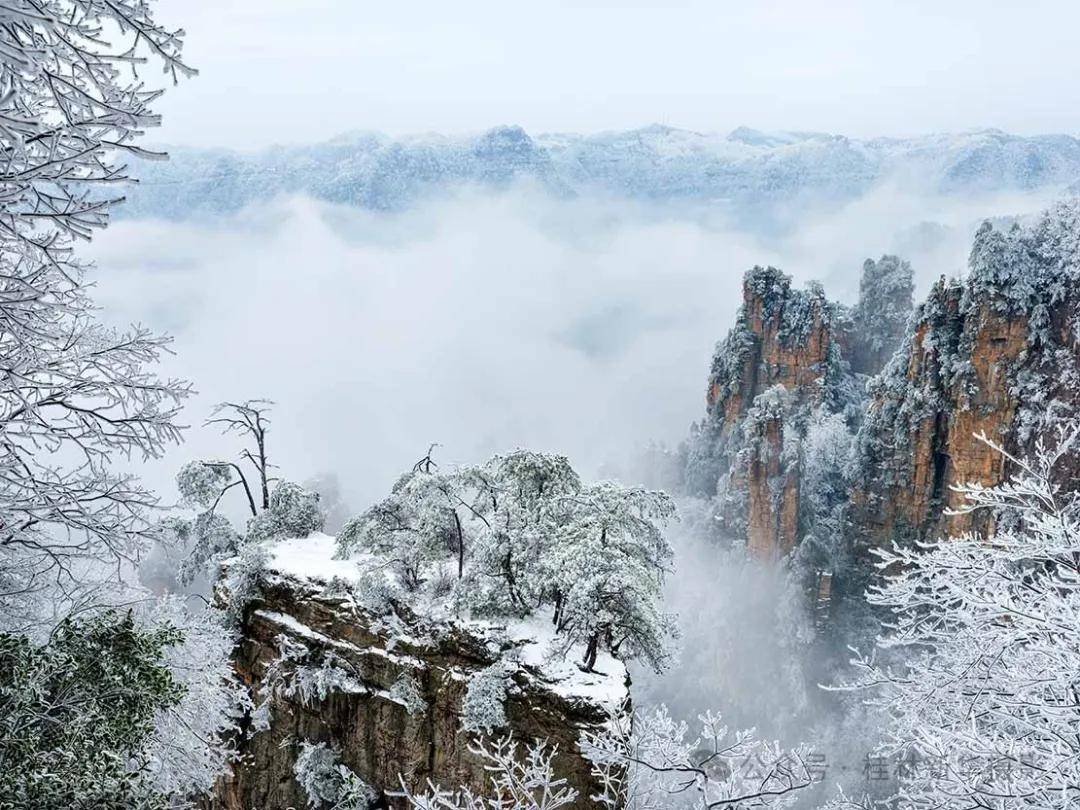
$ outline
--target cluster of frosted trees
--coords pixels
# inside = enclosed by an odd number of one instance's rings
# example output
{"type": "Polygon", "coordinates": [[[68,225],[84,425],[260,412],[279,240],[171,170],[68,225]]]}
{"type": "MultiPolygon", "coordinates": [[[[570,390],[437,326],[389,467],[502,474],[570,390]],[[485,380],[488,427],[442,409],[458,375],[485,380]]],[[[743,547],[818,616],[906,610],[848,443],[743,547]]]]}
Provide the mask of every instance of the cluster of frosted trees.
{"type": "Polygon", "coordinates": [[[542,613],[552,624],[566,651],[577,645],[582,649],[581,665],[592,670],[601,651],[626,659],[638,659],[657,669],[663,667],[675,622],[661,610],[661,588],[672,554],[661,529],[674,515],[674,505],[665,493],[607,483],[585,485],[564,457],[521,450],[491,458],[486,464],[441,472],[428,455],[397,481],[390,496],[347,524],[337,539],[342,553],[367,552],[393,564],[395,583],[405,595],[447,599],[474,615],[527,617],[542,613]]]}
{"type": "Polygon", "coordinates": [[[196,577],[206,574],[212,582],[218,578],[220,563],[238,555],[250,545],[263,541],[286,538],[302,538],[323,528],[324,518],[318,494],[298,484],[272,477],[268,445],[271,403],[264,400],[250,400],[240,403],[219,403],[206,424],[222,426],[225,432],[238,434],[245,444],[237,461],[217,459],[191,461],[181,468],[176,478],[182,506],[194,511],[194,515],[172,516],[162,523],[172,546],[183,554],[177,565],[177,578],[180,585],[189,585],[196,577]],[[230,492],[240,493],[248,517],[239,531],[230,519],[219,511],[230,492]]]}

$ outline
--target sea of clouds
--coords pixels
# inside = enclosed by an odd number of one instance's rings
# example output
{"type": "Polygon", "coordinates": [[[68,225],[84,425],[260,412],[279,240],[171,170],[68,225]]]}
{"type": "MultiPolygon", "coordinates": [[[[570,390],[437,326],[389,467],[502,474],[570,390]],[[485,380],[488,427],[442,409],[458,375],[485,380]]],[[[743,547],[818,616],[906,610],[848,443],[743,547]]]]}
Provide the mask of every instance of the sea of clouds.
{"type": "Polygon", "coordinates": [[[200,424],[215,401],[261,397],[276,401],[271,451],[281,474],[297,481],[328,470],[339,475],[347,501],[361,508],[375,499],[434,442],[444,463],[470,462],[520,445],[565,454],[588,477],[626,468],[625,461],[650,440],[675,445],[702,411],[705,379],[714,344],[727,332],[740,302],[740,277],[753,264],[775,264],[802,281],[819,278],[833,297],[853,301],[862,259],[896,251],[912,260],[921,292],[940,274],[963,272],[971,234],[982,217],[1021,214],[1044,207],[1048,195],[972,199],[913,196],[884,188],[842,208],[788,212],[789,228],[779,234],[732,227],[727,216],[705,207],[675,209],[586,199],[555,200],[534,189],[521,187],[495,194],[463,192],[404,213],[380,214],[293,197],[273,200],[213,222],[118,221],[92,244],[98,299],[107,320],[120,324],[138,321],[175,337],[164,371],[191,379],[199,393],[188,405],[184,420],[193,426],[185,445],[143,471],[150,483],[168,493],[176,465],[189,458],[227,453],[234,447],[200,424]]]}

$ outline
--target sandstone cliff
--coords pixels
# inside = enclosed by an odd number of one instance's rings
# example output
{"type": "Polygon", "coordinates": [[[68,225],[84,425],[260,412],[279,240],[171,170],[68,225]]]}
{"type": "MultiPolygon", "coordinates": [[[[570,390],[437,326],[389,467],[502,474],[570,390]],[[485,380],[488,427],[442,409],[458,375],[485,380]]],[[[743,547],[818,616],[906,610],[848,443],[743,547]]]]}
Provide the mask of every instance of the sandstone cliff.
{"type": "Polygon", "coordinates": [[[625,668],[609,657],[588,675],[571,665],[546,661],[534,627],[501,627],[486,623],[422,619],[414,615],[377,616],[359,606],[351,594],[350,579],[357,571],[352,563],[331,561],[333,538],[317,535],[276,546],[273,560],[245,614],[235,667],[257,695],[267,695],[270,679],[281,676],[283,650],[291,650],[286,668],[306,668],[314,689],[277,689],[269,702],[270,726],[263,731],[248,730],[234,775],[220,783],[211,807],[223,810],[280,810],[306,807],[309,801],[293,774],[301,743],[326,743],[341,751],[341,762],[376,790],[379,805],[398,806],[399,777],[412,789],[423,790],[429,781],[451,790],[463,785],[485,794],[489,787],[482,763],[469,748],[470,735],[462,730],[463,703],[469,680],[498,660],[509,661],[509,688],[505,704],[507,726],[496,734],[511,732],[518,741],[545,740],[558,748],[554,770],[585,798],[599,789],[576,745],[580,731],[599,728],[607,719],[606,706],[627,703],[629,682],[625,668]],[[399,688],[404,681],[418,687],[412,694],[399,688]]]}
{"type": "Polygon", "coordinates": [[[798,540],[800,519],[800,440],[814,411],[841,412],[857,399],[857,387],[845,356],[845,344],[850,343],[850,315],[844,307],[827,300],[819,284],[802,291],[792,287],[790,278],[775,268],[754,267],[744,278],[743,303],[735,326],[717,348],[708,382],[706,418],[695,429],[687,465],[687,485],[694,494],[717,498],[717,518],[721,531],[729,536],[745,536],[750,552],[763,559],[790,553],[798,540]]]}
{"type": "Polygon", "coordinates": [[[963,483],[997,484],[1008,474],[1009,461],[976,436],[983,435],[1012,453],[1023,453],[1062,416],[1076,415],[1080,397],[1078,365],[1080,219],[1075,203],[1054,207],[1031,226],[1002,233],[985,224],[976,235],[966,278],[939,281],[917,311],[909,333],[885,370],[871,382],[869,408],[858,437],[859,461],[852,499],[851,523],[855,548],[955,533],[970,529],[978,516],[944,514],[962,505],[962,497],[950,487],[963,483]]]}
{"type": "Polygon", "coordinates": [[[1008,460],[976,437],[981,434],[1012,452],[1026,451],[1063,415],[1076,415],[1080,397],[1080,203],[1059,204],[1028,226],[1002,232],[985,223],[976,235],[966,276],[938,282],[910,318],[911,268],[894,256],[866,262],[859,304],[851,311],[826,301],[819,287],[797,292],[779,270],[755,268],[745,276],[743,304],[736,325],[718,346],[708,383],[706,418],[694,429],[687,456],[686,483],[691,493],[715,498],[718,525],[727,536],[745,537],[749,549],[760,558],[785,555],[811,538],[830,548],[818,565],[834,571],[841,556],[858,561],[874,545],[939,536],[972,528],[972,515],[948,516],[943,512],[961,505],[953,486],[963,483],[997,484],[1008,474],[1008,460]],[[829,442],[841,448],[850,440],[850,458],[840,460],[842,482],[831,482],[825,492],[807,485],[808,455],[829,442]],[[840,438],[836,420],[842,417],[850,436],[840,438]],[[835,434],[817,441],[823,425],[835,434]]]}

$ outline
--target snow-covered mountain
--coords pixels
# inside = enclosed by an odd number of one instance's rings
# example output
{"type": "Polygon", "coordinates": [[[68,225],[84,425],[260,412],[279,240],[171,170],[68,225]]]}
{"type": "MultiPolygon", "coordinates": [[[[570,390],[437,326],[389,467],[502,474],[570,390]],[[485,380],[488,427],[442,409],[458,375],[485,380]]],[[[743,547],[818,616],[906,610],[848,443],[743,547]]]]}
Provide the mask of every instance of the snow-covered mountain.
{"type": "Polygon", "coordinates": [[[131,191],[124,215],[177,217],[234,211],[251,202],[285,193],[306,193],[320,199],[378,210],[401,210],[421,198],[463,185],[497,188],[526,178],[559,195],[594,194],[641,200],[726,202],[755,205],[806,197],[840,200],[855,198],[880,181],[893,178],[934,192],[957,193],[1039,189],[1080,183],[1080,139],[1066,135],[1021,137],[994,130],[903,138],[854,139],[836,135],[807,132],[766,133],[742,127],[726,135],[693,132],[655,125],[622,133],[530,135],[518,126],[499,127],[476,136],[422,135],[394,139],[374,133],[354,133],[315,145],[280,147],[249,154],[218,150],[172,149],[172,161],[141,166],[142,184],[131,191]]]}

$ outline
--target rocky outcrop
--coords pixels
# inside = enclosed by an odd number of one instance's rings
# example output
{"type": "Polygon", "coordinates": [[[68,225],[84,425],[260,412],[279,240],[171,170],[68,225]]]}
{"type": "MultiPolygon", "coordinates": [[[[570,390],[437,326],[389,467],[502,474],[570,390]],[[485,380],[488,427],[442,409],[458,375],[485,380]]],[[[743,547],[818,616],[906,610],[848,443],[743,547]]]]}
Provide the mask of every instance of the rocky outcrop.
{"type": "Polygon", "coordinates": [[[1009,474],[1009,460],[978,437],[983,436],[1014,454],[1026,452],[1062,415],[1075,414],[1080,401],[1078,284],[1080,225],[1076,204],[1064,204],[1053,209],[1034,225],[1002,233],[985,224],[976,235],[968,276],[961,280],[939,280],[917,312],[909,336],[881,375],[872,380],[867,414],[860,431],[858,474],[852,497],[851,527],[855,549],[958,533],[975,527],[985,515],[947,514],[963,505],[962,495],[952,488],[962,483],[997,484],[1009,474]]]}
{"type": "MultiPolygon", "coordinates": [[[[976,527],[985,516],[948,513],[962,506],[962,495],[952,488],[964,483],[997,484],[1008,475],[1010,461],[980,436],[1015,454],[1028,450],[1064,416],[1076,416],[1080,396],[1080,202],[1058,204],[1030,226],[1000,232],[987,222],[977,233],[965,278],[939,281],[910,318],[911,269],[890,255],[865,264],[860,301],[851,312],[827,301],[817,286],[805,292],[792,290],[789,280],[775,269],[756,268],[747,274],[738,322],[717,350],[709,380],[706,420],[696,426],[688,449],[686,481],[691,492],[716,498],[718,523],[725,534],[744,537],[757,557],[777,557],[792,551],[808,536],[823,537],[812,524],[820,515],[827,517],[834,557],[861,560],[873,546],[952,534],[976,527]],[[822,509],[821,493],[805,491],[806,438],[826,413],[843,414],[853,439],[839,513],[834,485],[822,509]]],[[[1062,484],[1072,486],[1073,471],[1063,474],[1062,484]]]]}
{"type": "Polygon", "coordinates": [[[809,402],[818,402],[825,396],[826,388],[820,384],[826,377],[836,342],[837,308],[826,300],[822,289],[816,285],[805,291],[792,288],[790,278],[775,268],[755,267],[744,276],[743,301],[736,326],[717,350],[710,375],[706,404],[710,415],[721,422],[723,432],[730,434],[749,410],[758,396],[775,385],[780,385],[809,402]]]}
{"type": "Polygon", "coordinates": [[[627,705],[629,680],[622,665],[608,659],[597,673],[583,673],[571,665],[554,669],[546,663],[534,630],[452,620],[422,620],[414,615],[378,616],[358,606],[348,580],[357,573],[354,564],[331,561],[333,539],[318,535],[274,548],[274,558],[246,612],[235,660],[237,670],[256,695],[267,696],[272,678],[281,677],[283,650],[292,650],[285,669],[307,668],[314,689],[277,689],[269,703],[270,723],[265,730],[248,729],[234,774],[220,783],[211,806],[220,810],[281,810],[308,806],[308,799],[293,774],[301,743],[325,743],[341,752],[341,762],[376,790],[384,805],[401,806],[401,799],[393,796],[402,781],[412,790],[424,791],[429,781],[451,791],[465,785],[483,795],[489,792],[488,777],[462,726],[463,705],[470,679],[497,661],[509,661],[506,725],[498,734],[510,733],[522,743],[544,740],[557,747],[554,770],[585,798],[599,789],[577,747],[580,731],[598,729],[606,722],[608,705],[627,705]],[[415,684],[412,696],[400,684],[415,684]]]}
{"type": "Polygon", "coordinates": [[[776,396],[761,397],[756,400],[753,416],[745,420],[744,429],[746,443],[745,456],[745,481],[747,501],[747,548],[757,559],[776,559],[791,552],[798,538],[799,490],[798,459],[791,456],[789,443],[784,440],[785,420],[790,412],[790,403],[782,391],[771,389],[776,396]]]}
{"type": "Polygon", "coordinates": [[[707,417],[697,426],[689,449],[687,486],[701,496],[718,495],[718,525],[727,536],[746,536],[749,550],[761,559],[783,556],[795,546],[799,533],[799,436],[804,430],[810,414],[816,410],[841,411],[856,391],[843,348],[850,340],[850,317],[843,307],[827,300],[819,284],[802,291],[792,287],[790,278],[775,268],[754,267],[744,278],[743,301],[735,327],[717,347],[707,388],[707,417]]]}

